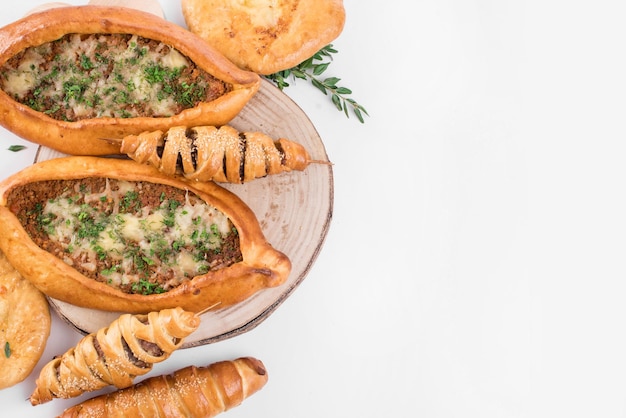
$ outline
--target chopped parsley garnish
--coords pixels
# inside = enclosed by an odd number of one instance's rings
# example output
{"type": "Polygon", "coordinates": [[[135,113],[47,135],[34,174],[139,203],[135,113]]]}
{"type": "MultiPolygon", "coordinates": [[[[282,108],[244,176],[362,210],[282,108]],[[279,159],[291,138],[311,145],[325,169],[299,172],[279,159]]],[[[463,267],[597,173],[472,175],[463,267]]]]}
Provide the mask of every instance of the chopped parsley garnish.
{"type": "Polygon", "coordinates": [[[141,294],[145,295],[156,294],[164,293],[166,291],[159,285],[142,279],[138,282],[137,282],[132,285],[132,289],[133,293],[141,294]]]}
{"type": "Polygon", "coordinates": [[[24,214],[41,236],[57,245],[56,254],[63,254],[64,260],[86,275],[109,285],[121,288],[128,293],[150,294],[166,292],[182,280],[206,273],[213,268],[240,260],[241,254],[236,246],[237,232],[225,215],[196,197],[190,200],[187,194],[157,191],[156,198],[150,198],[151,193],[138,183],[126,182],[123,188],[112,188],[112,194],[103,194],[100,188],[89,182],[79,182],[71,184],[65,191],[32,205],[24,214]],[[224,259],[222,245],[236,258],[224,259]],[[162,277],[158,282],[154,277],[162,277]]]}
{"type": "Polygon", "coordinates": [[[91,35],[76,42],[76,34],[68,34],[55,41],[28,48],[12,58],[0,68],[0,87],[15,100],[55,119],[73,121],[89,118],[106,117],[170,117],[203,101],[210,102],[229,91],[233,87],[197,67],[181,53],[169,46],[152,42],[142,37],[125,34],[107,34],[91,35]],[[21,61],[32,57],[39,58],[39,65],[32,64],[25,68],[21,61]],[[53,60],[49,59],[51,51],[58,51],[53,60]]]}

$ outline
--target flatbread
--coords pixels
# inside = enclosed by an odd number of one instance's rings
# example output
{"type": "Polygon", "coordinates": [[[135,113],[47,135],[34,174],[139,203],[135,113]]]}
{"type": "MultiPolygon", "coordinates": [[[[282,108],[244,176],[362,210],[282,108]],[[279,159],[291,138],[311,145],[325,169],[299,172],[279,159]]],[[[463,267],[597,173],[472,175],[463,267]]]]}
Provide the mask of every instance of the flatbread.
{"type": "Polygon", "coordinates": [[[200,36],[240,68],[265,75],[291,68],[311,57],[318,51],[339,36],[345,23],[345,11],[342,0],[182,0],[182,12],[189,30],[200,36]]]}
{"type": "Polygon", "coordinates": [[[48,302],[44,295],[18,273],[8,261],[4,254],[0,251],[0,389],[12,386],[22,381],[32,372],[42,355],[50,332],[51,320],[48,302]]]}

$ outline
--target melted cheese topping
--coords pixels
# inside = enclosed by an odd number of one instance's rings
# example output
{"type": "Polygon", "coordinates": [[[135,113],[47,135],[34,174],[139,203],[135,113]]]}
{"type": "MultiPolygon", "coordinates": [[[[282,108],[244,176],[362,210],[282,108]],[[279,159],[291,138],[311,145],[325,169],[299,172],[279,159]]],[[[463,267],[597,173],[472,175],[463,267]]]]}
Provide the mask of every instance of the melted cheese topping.
{"type": "Polygon", "coordinates": [[[26,49],[15,63],[10,61],[1,70],[0,87],[16,100],[38,111],[42,111],[57,119],[76,120],[95,117],[168,117],[179,113],[181,108],[190,108],[207,98],[212,77],[203,72],[182,76],[184,69],[193,67],[193,63],[177,50],[162,43],[149,43],[136,35],[91,35],[86,37],[76,34],[69,34],[57,41],[26,49]]]}
{"type": "Polygon", "coordinates": [[[112,190],[108,181],[105,190],[100,193],[84,193],[78,196],[75,190],[69,190],[57,198],[48,200],[41,213],[49,239],[62,247],[66,253],[64,261],[72,266],[79,262],[82,268],[91,271],[96,270],[98,261],[109,260],[111,267],[101,272],[111,285],[145,284],[147,269],[170,279],[161,287],[164,291],[176,286],[184,279],[206,273],[211,267],[205,258],[205,253],[212,251],[219,252],[225,237],[234,232],[232,224],[226,215],[203,201],[193,204],[188,197],[184,203],[165,199],[157,206],[138,207],[137,184],[130,182],[118,182],[119,188],[112,190]],[[96,208],[98,202],[113,208],[109,213],[96,208]]]}

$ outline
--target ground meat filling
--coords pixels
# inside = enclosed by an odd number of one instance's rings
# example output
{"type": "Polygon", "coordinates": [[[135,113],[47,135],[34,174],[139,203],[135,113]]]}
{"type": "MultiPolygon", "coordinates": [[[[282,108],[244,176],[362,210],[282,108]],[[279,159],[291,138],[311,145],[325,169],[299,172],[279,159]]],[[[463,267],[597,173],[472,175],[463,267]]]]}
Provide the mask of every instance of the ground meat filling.
{"type": "Polygon", "coordinates": [[[85,276],[119,289],[126,293],[149,294],[168,292],[185,281],[213,270],[224,268],[242,260],[238,232],[230,220],[221,212],[190,192],[169,186],[145,182],[131,182],[100,178],[89,178],[78,180],[55,180],[30,183],[13,189],[8,196],[8,207],[18,218],[30,237],[38,246],[62,260],[85,276]]]}
{"type": "Polygon", "coordinates": [[[232,90],[232,85],[216,78],[199,68],[188,58],[173,48],[161,42],[127,34],[94,34],[90,35],[68,34],[55,41],[25,49],[7,61],[0,69],[0,88],[17,101],[55,119],[72,122],[84,119],[107,117],[129,118],[136,117],[171,117],[202,102],[211,102],[232,90]]]}
{"type": "MultiPolygon", "coordinates": [[[[121,341],[125,353],[127,357],[135,366],[147,369],[152,365],[136,357],[132,350],[128,345],[127,341],[123,339],[121,341]]],[[[144,351],[150,355],[154,357],[161,357],[164,353],[157,344],[140,339],[139,343],[144,351]]]]}

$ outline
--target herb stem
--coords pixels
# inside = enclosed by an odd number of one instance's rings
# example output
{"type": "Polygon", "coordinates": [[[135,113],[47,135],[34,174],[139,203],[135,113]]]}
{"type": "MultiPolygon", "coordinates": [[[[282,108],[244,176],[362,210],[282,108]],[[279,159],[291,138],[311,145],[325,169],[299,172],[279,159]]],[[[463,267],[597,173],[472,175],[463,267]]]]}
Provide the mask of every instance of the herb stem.
{"type": "Polygon", "coordinates": [[[338,52],[331,43],[323,48],[310,58],[295,66],[289,69],[281,71],[265,76],[265,78],[271,81],[281,90],[282,90],[290,85],[287,80],[290,77],[295,80],[296,78],[308,80],[325,95],[329,96],[332,102],[339,111],[343,111],[349,119],[349,108],[361,123],[364,123],[364,115],[370,116],[365,108],[355,100],[349,97],[352,93],[351,89],[338,85],[340,78],[336,77],[328,77],[323,79],[320,77],[328,68],[332,60],[332,55],[338,52]]]}

